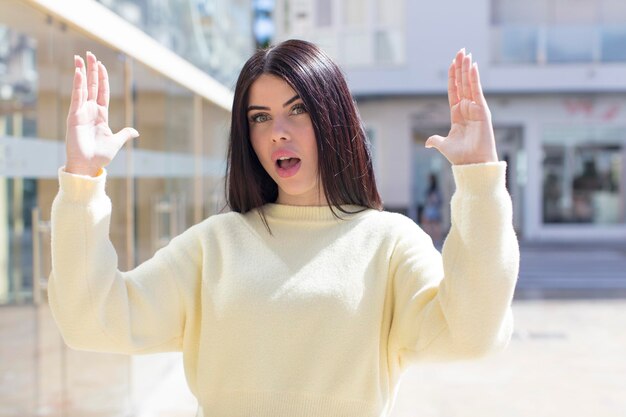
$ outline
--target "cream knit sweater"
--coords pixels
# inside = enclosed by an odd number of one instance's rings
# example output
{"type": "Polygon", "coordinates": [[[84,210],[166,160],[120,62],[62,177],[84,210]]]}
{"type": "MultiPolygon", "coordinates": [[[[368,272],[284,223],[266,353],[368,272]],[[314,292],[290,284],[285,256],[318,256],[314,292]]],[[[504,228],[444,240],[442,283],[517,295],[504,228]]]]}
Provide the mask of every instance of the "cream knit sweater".
{"type": "Polygon", "coordinates": [[[402,372],[418,361],[471,359],[505,348],[513,330],[511,303],[518,273],[519,247],[512,225],[511,199],[505,187],[505,161],[451,167],[457,188],[451,202],[452,226],[441,255],[421,228],[403,215],[368,210],[337,220],[327,207],[300,207],[269,204],[263,207],[273,235],[268,234],[257,212],[213,215],[175,238],[150,259],[127,273],[117,269],[117,255],[108,237],[112,202],[105,193],[106,169],[97,177],[74,175],[59,169],[60,189],[52,205],[52,272],[49,282],[49,304],[67,345],[76,349],[134,354],[182,350],[187,381],[206,417],[385,417],[392,408],[402,372]]]}

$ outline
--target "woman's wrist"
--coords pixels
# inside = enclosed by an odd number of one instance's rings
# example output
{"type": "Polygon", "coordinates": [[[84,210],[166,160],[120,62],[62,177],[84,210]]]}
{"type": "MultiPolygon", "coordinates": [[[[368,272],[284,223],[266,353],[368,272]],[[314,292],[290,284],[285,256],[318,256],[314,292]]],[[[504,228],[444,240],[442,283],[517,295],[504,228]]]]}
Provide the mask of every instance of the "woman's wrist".
{"type": "Polygon", "coordinates": [[[497,154],[494,153],[493,155],[480,157],[476,157],[455,163],[452,165],[462,165],[479,164],[490,163],[499,162],[499,158],[498,158],[497,154]]]}
{"type": "Polygon", "coordinates": [[[68,162],[65,167],[65,172],[78,175],[82,175],[94,177],[98,176],[101,172],[101,168],[95,167],[89,167],[75,164],[68,162]]]}

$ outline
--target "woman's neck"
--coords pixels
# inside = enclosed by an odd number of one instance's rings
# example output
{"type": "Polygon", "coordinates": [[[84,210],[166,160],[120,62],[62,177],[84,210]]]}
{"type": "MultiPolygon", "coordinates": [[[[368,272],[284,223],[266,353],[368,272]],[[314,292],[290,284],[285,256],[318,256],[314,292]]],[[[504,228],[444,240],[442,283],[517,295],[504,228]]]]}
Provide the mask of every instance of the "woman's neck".
{"type": "Polygon", "coordinates": [[[293,206],[327,206],[328,204],[326,197],[320,186],[319,188],[313,189],[305,193],[297,195],[291,195],[279,189],[278,196],[276,203],[277,204],[293,206]]]}

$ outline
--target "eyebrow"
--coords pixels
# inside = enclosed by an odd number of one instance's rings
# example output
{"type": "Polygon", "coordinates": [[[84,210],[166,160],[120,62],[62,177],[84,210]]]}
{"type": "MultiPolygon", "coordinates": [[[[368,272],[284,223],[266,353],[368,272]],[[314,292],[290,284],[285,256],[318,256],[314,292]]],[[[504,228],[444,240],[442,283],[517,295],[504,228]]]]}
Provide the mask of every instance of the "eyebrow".
{"type": "MultiPolygon", "coordinates": [[[[247,110],[248,112],[252,110],[272,110],[268,107],[264,106],[250,105],[252,106],[248,106],[247,110]]],[[[288,105],[300,98],[300,96],[296,94],[296,95],[284,103],[283,107],[289,106],[288,105]]]]}

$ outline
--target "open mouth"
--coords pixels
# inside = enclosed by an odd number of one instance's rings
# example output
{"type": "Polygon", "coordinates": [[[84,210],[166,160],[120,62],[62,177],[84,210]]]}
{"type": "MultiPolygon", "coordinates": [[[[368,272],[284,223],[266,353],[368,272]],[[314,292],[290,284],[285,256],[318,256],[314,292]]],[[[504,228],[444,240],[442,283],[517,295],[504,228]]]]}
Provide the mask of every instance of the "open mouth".
{"type": "Polygon", "coordinates": [[[289,177],[295,174],[299,169],[301,165],[301,159],[293,157],[280,157],[276,162],[277,169],[279,176],[283,177],[289,177]]]}
{"type": "Polygon", "coordinates": [[[298,159],[300,158],[290,158],[284,157],[286,158],[279,158],[276,162],[279,168],[284,169],[288,169],[293,167],[302,160],[298,159]]]}

